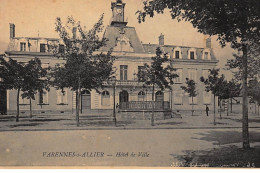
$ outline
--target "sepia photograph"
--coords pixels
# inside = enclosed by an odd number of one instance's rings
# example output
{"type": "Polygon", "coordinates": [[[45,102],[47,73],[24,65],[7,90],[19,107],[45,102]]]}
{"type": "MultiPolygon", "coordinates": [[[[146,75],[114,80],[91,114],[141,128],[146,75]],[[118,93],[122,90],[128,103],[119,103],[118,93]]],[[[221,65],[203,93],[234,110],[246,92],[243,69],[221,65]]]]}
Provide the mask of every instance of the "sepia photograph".
{"type": "Polygon", "coordinates": [[[62,168],[129,169],[142,168],[162,169],[191,168],[260,168],[260,9],[260,0],[254,0],[84,0],[0,0],[0,169],[21,168],[62,168]]]}

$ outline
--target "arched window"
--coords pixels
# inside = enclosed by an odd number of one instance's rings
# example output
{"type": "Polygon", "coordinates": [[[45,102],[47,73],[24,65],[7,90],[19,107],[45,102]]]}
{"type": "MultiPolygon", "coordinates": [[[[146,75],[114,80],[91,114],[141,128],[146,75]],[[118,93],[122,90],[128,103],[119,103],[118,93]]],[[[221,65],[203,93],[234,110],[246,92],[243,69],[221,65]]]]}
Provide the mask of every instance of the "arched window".
{"type": "Polygon", "coordinates": [[[145,95],[144,91],[140,91],[138,94],[138,101],[144,101],[145,99],[145,95]]]}
{"type": "Polygon", "coordinates": [[[103,91],[101,97],[101,104],[104,106],[109,106],[110,104],[110,95],[108,91],[103,91]]]}
{"type": "Polygon", "coordinates": [[[90,95],[91,94],[88,90],[84,90],[80,93],[83,95],[90,95]]]}
{"type": "Polygon", "coordinates": [[[164,95],[162,91],[157,91],[155,95],[156,95],[155,100],[156,101],[164,101],[164,95]]]}

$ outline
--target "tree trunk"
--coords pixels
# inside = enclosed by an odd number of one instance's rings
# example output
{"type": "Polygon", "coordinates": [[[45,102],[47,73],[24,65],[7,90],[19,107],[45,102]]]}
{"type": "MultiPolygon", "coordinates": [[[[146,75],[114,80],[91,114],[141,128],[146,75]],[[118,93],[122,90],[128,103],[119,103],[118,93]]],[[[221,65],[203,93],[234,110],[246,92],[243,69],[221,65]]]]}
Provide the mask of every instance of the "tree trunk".
{"type": "Polygon", "coordinates": [[[154,85],[153,83],[152,94],[152,114],[151,121],[151,125],[154,126],[154,108],[155,104],[154,97],[154,85]]]}
{"type": "Polygon", "coordinates": [[[232,112],[232,102],[233,104],[232,100],[233,98],[231,96],[231,114],[232,112]]]}
{"type": "Polygon", "coordinates": [[[192,98],[192,117],[193,115],[193,107],[194,101],[192,96],[192,98]]]}
{"type": "Polygon", "coordinates": [[[30,103],[30,118],[32,118],[32,105],[31,98],[29,99],[30,103]]]}
{"type": "Polygon", "coordinates": [[[229,99],[227,99],[227,116],[230,114],[228,113],[229,111],[229,99]]]}
{"type": "Polygon", "coordinates": [[[20,113],[19,108],[19,100],[20,92],[20,88],[18,88],[17,93],[17,109],[16,118],[16,122],[19,122],[19,111],[20,113]]]}
{"type": "Polygon", "coordinates": [[[216,125],[215,116],[216,116],[215,113],[216,113],[215,109],[216,107],[215,94],[214,95],[214,125],[216,125]]]}
{"type": "Polygon", "coordinates": [[[243,115],[242,122],[242,133],[243,149],[249,149],[250,147],[249,139],[248,122],[248,98],[247,81],[247,54],[248,50],[247,45],[243,44],[242,47],[243,54],[242,63],[242,93],[243,97],[242,108],[243,115]]]}
{"type": "Polygon", "coordinates": [[[257,102],[255,100],[255,115],[257,112],[257,102]]]}
{"type": "Polygon", "coordinates": [[[77,127],[79,127],[79,117],[80,105],[80,101],[81,87],[80,76],[78,79],[78,85],[77,94],[77,98],[76,103],[77,101],[76,106],[77,104],[76,111],[76,119],[77,127]]]}
{"type": "Polygon", "coordinates": [[[258,117],[259,115],[259,104],[258,106],[258,117]]]}
{"type": "Polygon", "coordinates": [[[222,99],[219,100],[220,105],[219,103],[220,107],[220,119],[222,119],[222,114],[221,116],[222,112],[222,102],[221,104],[222,99]]]}
{"type": "Polygon", "coordinates": [[[76,103],[77,107],[76,105],[76,119],[77,127],[79,127],[79,113],[80,109],[79,111],[80,105],[80,92],[79,88],[76,92],[77,96],[76,103]]]}

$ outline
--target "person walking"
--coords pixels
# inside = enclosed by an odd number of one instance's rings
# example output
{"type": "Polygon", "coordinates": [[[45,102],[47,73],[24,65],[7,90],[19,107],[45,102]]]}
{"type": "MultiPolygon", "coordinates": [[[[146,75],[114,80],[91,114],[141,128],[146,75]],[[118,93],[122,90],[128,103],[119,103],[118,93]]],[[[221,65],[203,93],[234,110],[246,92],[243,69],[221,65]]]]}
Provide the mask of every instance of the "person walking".
{"type": "Polygon", "coordinates": [[[206,114],[208,117],[209,108],[206,104],[206,114]]]}

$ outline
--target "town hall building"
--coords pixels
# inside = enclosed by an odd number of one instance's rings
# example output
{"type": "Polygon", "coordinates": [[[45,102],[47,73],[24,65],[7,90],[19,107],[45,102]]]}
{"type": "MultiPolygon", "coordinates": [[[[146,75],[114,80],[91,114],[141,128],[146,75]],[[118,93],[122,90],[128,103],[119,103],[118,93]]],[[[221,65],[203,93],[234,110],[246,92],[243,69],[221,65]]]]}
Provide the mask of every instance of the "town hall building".
{"type": "MultiPolygon", "coordinates": [[[[112,55],[117,57],[113,65],[116,69],[116,80],[114,84],[111,82],[105,82],[105,87],[100,94],[94,90],[90,91],[86,90],[82,90],[81,97],[80,108],[83,113],[88,110],[106,110],[113,109],[114,104],[113,100],[115,94],[115,103],[119,105],[119,111],[136,111],[151,110],[152,102],[152,91],[150,86],[144,86],[142,82],[139,82],[137,77],[138,71],[142,69],[145,63],[150,64],[158,46],[168,56],[170,63],[179,77],[175,79],[171,90],[167,89],[162,91],[156,87],[155,92],[156,110],[191,110],[192,104],[191,98],[180,88],[185,84],[186,78],[193,79],[197,85],[198,96],[194,98],[194,109],[200,110],[205,109],[205,104],[212,108],[213,99],[212,94],[205,92],[204,84],[200,80],[201,76],[207,77],[209,70],[215,68],[218,62],[213,51],[210,38],[206,39],[204,47],[193,47],[174,45],[164,45],[164,34],[158,35],[158,43],[154,44],[142,44],[134,27],[129,26],[125,18],[125,10],[126,4],[120,0],[111,3],[112,15],[112,20],[105,30],[104,37],[108,39],[106,46],[101,48],[98,52],[108,52],[111,48],[113,51],[112,55]]],[[[7,50],[5,54],[7,58],[12,58],[21,62],[26,62],[35,57],[41,59],[43,67],[53,67],[57,64],[65,63],[64,59],[59,59],[48,51],[48,45],[51,41],[60,45],[60,51],[65,50],[61,40],[56,38],[24,37],[15,37],[15,24],[10,24],[10,42],[7,50]]],[[[32,103],[33,111],[41,113],[70,113],[75,111],[76,107],[76,94],[69,89],[65,89],[65,94],[53,87],[48,92],[38,92],[35,99],[32,103]]],[[[6,109],[8,113],[16,112],[16,91],[9,90],[5,92],[6,98],[6,109]]],[[[29,111],[29,100],[20,98],[20,109],[22,113],[29,111]]]]}

